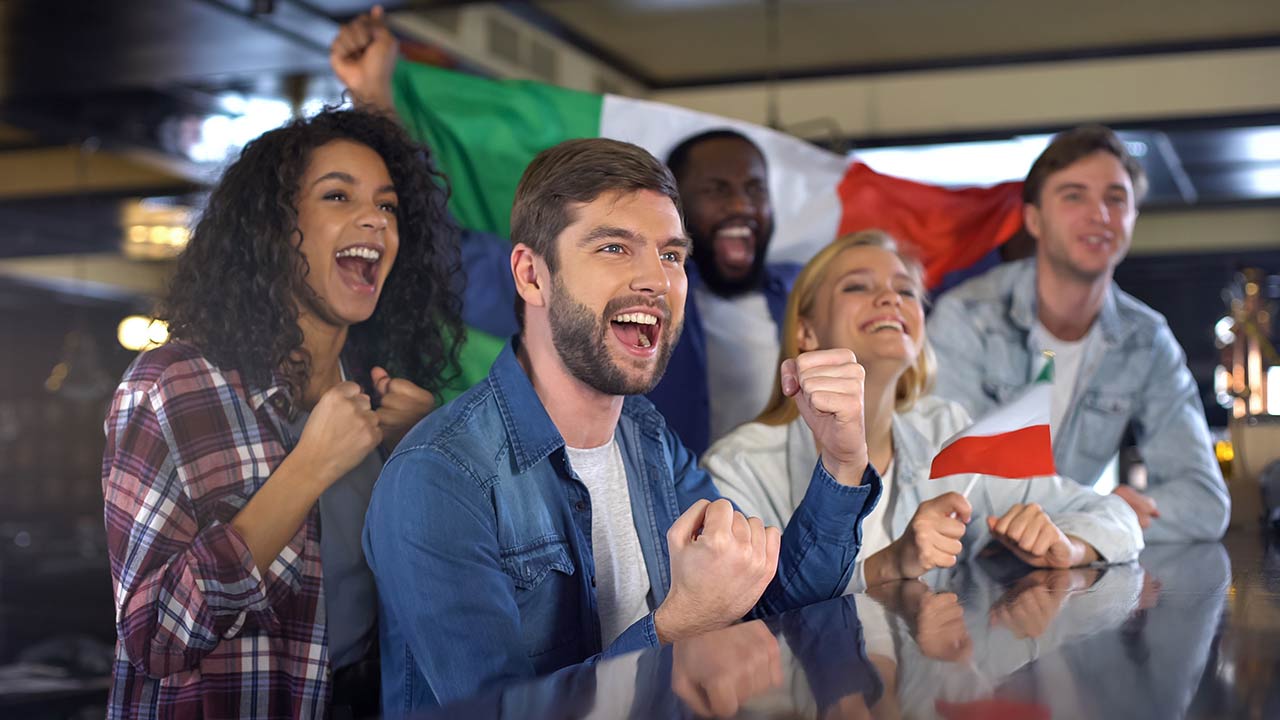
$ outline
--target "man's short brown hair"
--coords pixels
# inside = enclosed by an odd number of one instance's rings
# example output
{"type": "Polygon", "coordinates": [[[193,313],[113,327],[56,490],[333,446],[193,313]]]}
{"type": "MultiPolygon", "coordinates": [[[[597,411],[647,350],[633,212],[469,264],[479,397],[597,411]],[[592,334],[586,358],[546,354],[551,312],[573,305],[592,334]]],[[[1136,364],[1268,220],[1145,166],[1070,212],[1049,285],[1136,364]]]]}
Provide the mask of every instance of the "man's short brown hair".
{"type": "MultiPolygon", "coordinates": [[[[575,220],[570,203],[589,203],[607,192],[631,193],[646,190],[662,193],[671,199],[678,212],[682,211],[676,183],[667,167],[643,148],[629,143],[600,138],[565,141],[539,153],[527,167],[517,186],[511,217],[511,238],[513,243],[523,243],[544,259],[551,273],[558,269],[557,237],[575,220]]],[[[516,303],[517,317],[523,327],[523,301],[517,294],[516,303]]]]}
{"type": "Polygon", "coordinates": [[[1103,125],[1085,125],[1056,134],[1049,145],[1033,164],[1024,182],[1022,197],[1025,203],[1039,205],[1046,180],[1051,175],[1096,152],[1108,152],[1120,161],[1129,175],[1134,189],[1134,203],[1140,202],[1147,194],[1148,180],[1141,164],[1129,153],[1125,144],[1113,131],[1103,125]]]}

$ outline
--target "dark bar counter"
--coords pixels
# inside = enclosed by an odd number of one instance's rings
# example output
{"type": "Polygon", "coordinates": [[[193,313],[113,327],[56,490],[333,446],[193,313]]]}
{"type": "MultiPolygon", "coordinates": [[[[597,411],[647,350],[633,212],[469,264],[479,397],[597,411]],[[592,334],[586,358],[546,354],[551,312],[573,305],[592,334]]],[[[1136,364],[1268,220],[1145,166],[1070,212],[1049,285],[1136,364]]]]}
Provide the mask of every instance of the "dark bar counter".
{"type": "Polygon", "coordinates": [[[921,580],[888,584],[763,621],[752,621],[670,646],[565,670],[548,677],[495,690],[421,716],[431,718],[659,718],[663,717],[1032,719],[1065,718],[1280,718],[1280,548],[1257,534],[1237,533],[1220,543],[1149,546],[1137,564],[1058,571],[1031,570],[1006,554],[988,555],[921,580]]]}

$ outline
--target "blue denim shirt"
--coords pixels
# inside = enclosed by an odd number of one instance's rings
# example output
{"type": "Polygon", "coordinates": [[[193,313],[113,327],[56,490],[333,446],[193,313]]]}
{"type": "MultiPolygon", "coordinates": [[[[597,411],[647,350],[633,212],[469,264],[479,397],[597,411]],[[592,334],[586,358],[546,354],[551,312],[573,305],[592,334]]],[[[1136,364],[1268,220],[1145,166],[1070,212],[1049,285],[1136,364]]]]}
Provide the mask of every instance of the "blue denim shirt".
{"type": "MultiPolygon", "coordinates": [[[[706,340],[694,291],[702,283],[696,267],[691,260],[685,265],[689,283],[685,309],[684,329],[661,381],[647,396],[664,416],[686,447],[698,454],[705,452],[710,444],[711,429],[706,340]]],[[[513,308],[515,293],[510,267],[510,243],[494,235],[468,230],[463,232],[462,252],[466,278],[464,297],[464,319],[467,325],[499,337],[509,336],[518,331],[513,308]]],[[[761,291],[780,334],[788,295],[801,266],[793,263],[766,264],[761,291]]]]}
{"type": "MultiPolygon", "coordinates": [[[[486,687],[545,674],[568,665],[658,645],[652,612],[631,626],[606,649],[601,643],[591,544],[590,494],[571,469],[560,436],[513,351],[517,339],[508,344],[495,362],[488,378],[419,423],[392,453],[376,486],[366,519],[364,548],[378,585],[384,713],[391,718],[465,697],[486,687]]],[[[882,483],[870,465],[859,487],[840,486],[818,462],[808,492],[783,535],[777,574],[752,613],[764,616],[839,595],[850,580],[861,541],[861,521],[879,498],[882,483]]],[[[671,584],[666,532],[676,518],[697,500],[719,498],[710,478],[646,399],[626,398],[616,432],[626,468],[635,526],[649,573],[651,610],[663,603],[671,584]]]]}
{"type": "MultiPolygon", "coordinates": [[[[1101,346],[1089,369],[1082,367],[1074,399],[1054,437],[1054,455],[1059,474],[1091,486],[1119,448],[1127,428],[1131,428],[1148,471],[1147,495],[1156,501],[1160,514],[1145,531],[1146,542],[1178,542],[1219,539],[1227,527],[1231,504],[1213,449],[1196,383],[1187,368],[1185,355],[1162,316],[1112,284],[1098,318],[1101,346]]],[[[1005,265],[959,286],[940,299],[929,317],[928,335],[940,358],[936,393],[960,403],[976,418],[1016,396],[1031,380],[1039,352],[1030,333],[1037,320],[1035,258],[1005,265]]]]}

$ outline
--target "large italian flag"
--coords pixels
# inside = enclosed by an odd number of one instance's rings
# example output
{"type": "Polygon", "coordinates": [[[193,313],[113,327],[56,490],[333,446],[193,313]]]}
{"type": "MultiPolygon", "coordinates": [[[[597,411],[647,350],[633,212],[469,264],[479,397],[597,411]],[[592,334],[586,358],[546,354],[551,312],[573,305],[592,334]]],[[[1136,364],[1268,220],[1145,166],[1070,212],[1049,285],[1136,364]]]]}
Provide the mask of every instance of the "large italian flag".
{"type": "Polygon", "coordinates": [[[776,230],[769,251],[769,260],[803,262],[840,234],[877,226],[913,247],[925,265],[928,285],[935,286],[948,271],[968,267],[1011,236],[1021,225],[1020,182],[989,187],[952,190],[881,175],[861,163],[763,127],[654,102],[574,91],[529,81],[495,81],[402,60],[396,68],[393,83],[396,108],[414,137],[430,146],[453,188],[451,208],[463,226],[509,238],[509,216],[516,186],[525,167],[538,152],[569,138],[606,137],[637,143],[662,160],[683,138],[709,129],[732,128],[755,140],[766,155],[776,230]]]}
{"type": "Polygon", "coordinates": [[[1051,357],[1036,379],[1025,392],[1013,401],[996,409],[947,441],[935,457],[931,467],[930,479],[962,474],[974,473],[1009,478],[1030,478],[1056,474],[1050,432],[1053,362],[1051,357]]]}

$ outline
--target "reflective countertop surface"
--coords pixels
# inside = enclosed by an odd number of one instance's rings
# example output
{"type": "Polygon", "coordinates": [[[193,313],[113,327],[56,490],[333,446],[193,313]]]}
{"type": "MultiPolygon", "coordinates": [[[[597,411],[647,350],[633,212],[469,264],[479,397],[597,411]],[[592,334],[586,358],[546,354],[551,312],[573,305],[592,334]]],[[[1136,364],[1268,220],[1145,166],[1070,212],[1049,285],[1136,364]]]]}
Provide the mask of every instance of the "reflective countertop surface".
{"type": "Polygon", "coordinates": [[[1032,571],[1006,555],[983,557],[923,580],[893,583],[762,621],[751,621],[670,646],[561,671],[546,678],[494,690],[421,717],[586,718],[657,718],[661,717],[1034,719],[1063,718],[1280,718],[1280,549],[1256,534],[1236,534],[1218,544],[1150,546],[1135,564],[1063,571],[1032,571]]]}

